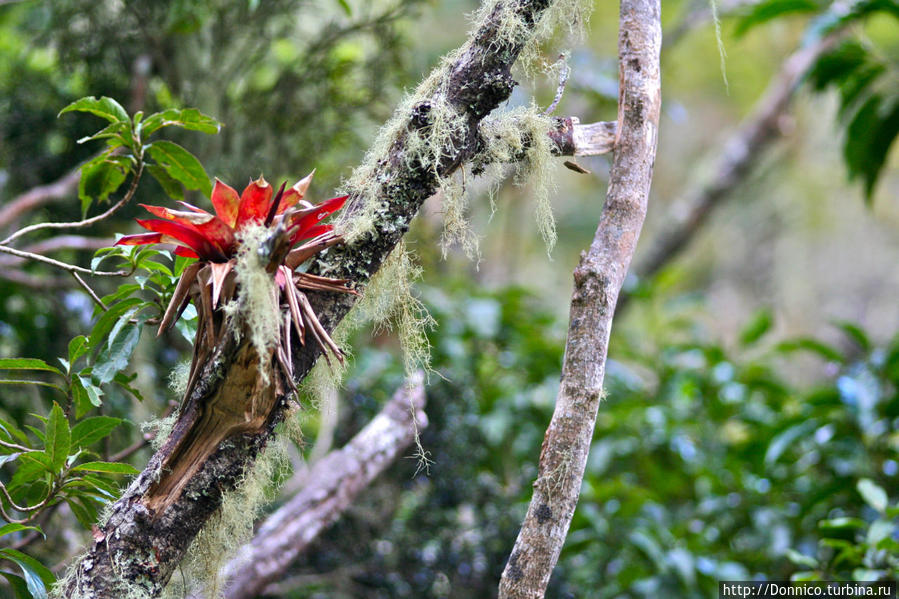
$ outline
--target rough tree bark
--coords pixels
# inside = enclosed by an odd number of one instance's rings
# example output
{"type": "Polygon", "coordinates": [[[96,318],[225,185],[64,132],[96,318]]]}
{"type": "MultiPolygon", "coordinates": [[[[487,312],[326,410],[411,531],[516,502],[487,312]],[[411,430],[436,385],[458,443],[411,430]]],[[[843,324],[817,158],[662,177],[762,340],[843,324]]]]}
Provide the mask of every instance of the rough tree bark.
{"type": "MultiPolygon", "coordinates": [[[[257,389],[253,382],[254,355],[230,334],[209,361],[182,411],[169,439],[114,505],[107,521],[95,531],[93,543],[76,563],[58,592],[69,597],[113,598],[127,592],[158,597],[200,529],[221,504],[223,493],[234,488],[272,435],[275,425],[283,419],[288,402],[287,385],[282,381],[273,397],[270,389],[257,389]],[[240,387],[266,394],[267,412],[258,427],[259,413],[252,414],[252,429],[240,431],[221,442],[183,484],[165,487],[177,490],[177,496],[160,501],[156,492],[163,466],[197,423],[208,419],[207,406],[240,387]]],[[[478,123],[509,96],[515,84],[509,71],[527,41],[527,36],[505,37],[497,35],[503,24],[513,20],[532,32],[551,2],[547,0],[496,1],[448,69],[448,84],[441,97],[432,100],[445,103],[464,117],[465,127],[446,141],[436,168],[407,162],[404,150],[409,131],[429,127],[420,104],[401,117],[409,124],[392,138],[389,151],[368,173],[368,182],[378,185],[373,197],[381,199],[370,230],[350,243],[332,248],[310,265],[309,272],[350,279],[361,285],[368,281],[400,240],[423,202],[437,190],[438,183],[477,151],[478,123]]],[[[325,329],[332,331],[353,305],[355,296],[308,294],[325,329]]],[[[310,343],[293,355],[295,378],[305,378],[318,356],[319,349],[310,343]]],[[[362,189],[350,189],[350,211],[363,194],[362,189]]],[[[255,398],[247,398],[247,404],[256,404],[255,398]]]]}
{"type": "Polygon", "coordinates": [[[646,212],[656,147],[661,98],[659,57],[661,45],[660,0],[622,0],[619,36],[619,105],[618,134],[605,204],[593,242],[574,271],[574,287],[562,377],[554,413],[544,439],[540,455],[538,475],[527,514],[502,576],[499,593],[501,599],[537,599],[543,597],[566,536],[578,499],[600,399],[612,319],[617,298],[633,254],[646,212]]]}

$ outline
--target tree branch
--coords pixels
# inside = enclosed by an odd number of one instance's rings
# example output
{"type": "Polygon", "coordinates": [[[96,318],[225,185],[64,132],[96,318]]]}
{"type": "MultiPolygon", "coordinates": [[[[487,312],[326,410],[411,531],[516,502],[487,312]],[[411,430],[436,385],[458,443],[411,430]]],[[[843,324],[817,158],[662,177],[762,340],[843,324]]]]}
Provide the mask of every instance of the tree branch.
{"type": "Polygon", "coordinates": [[[500,599],[542,599],[563,545],[578,499],[600,399],[612,319],[617,298],[634,251],[646,212],[656,147],[660,106],[660,75],[659,58],[661,43],[660,0],[622,0],[619,39],[619,129],[605,205],[594,240],[575,270],[568,334],[560,388],[554,413],[544,439],[532,499],[523,524],[502,576],[499,592],[500,599]]]}
{"type": "MultiPolygon", "coordinates": [[[[766,150],[782,136],[780,122],[788,112],[790,103],[804,76],[819,57],[830,49],[840,37],[840,33],[835,33],[795,52],[787,59],[779,72],[772,80],[753,113],[714,155],[720,156],[713,170],[714,177],[705,183],[690,189],[673,203],[666,216],[666,229],[653,239],[653,243],[634,269],[640,277],[650,277],[679,255],[708,219],[713,210],[727,199],[745,180],[766,150]]],[[[624,295],[619,303],[619,309],[625,305],[630,296],[624,295]]]]}
{"type": "Polygon", "coordinates": [[[7,228],[15,221],[25,213],[50,202],[68,197],[77,187],[80,177],[80,171],[76,169],[54,182],[46,185],[35,187],[11,200],[0,211],[0,229],[7,228]]]}
{"type": "MultiPolygon", "coordinates": [[[[45,254],[50,252],[70,250],[83,251],[92,251],[111,246],[115,240],[107,238],[101,238],[73,235],[62,235],[52,237],[24,247],[22,251],[34,254],[45,254]]],[[[26,262],[25,258],[10,256],[0,256],[0,266],[13,266],[26,262]]]]}
{"type": "Polygon", "coordinates": [[[266,519],[251,542],[244,546],[224,569],[226,585],[225,599],[250,599],[261,594],[267,585],[284,577],[289,567],[320,533],[334,523],[352,503],[360,492],[394,461],[401,451],[413,442],[416,428],[420,430],[427,426],[427,418],[423,410],[425,403],[423,376],[419,373],[415,380],[399,389],[376,417],[341,449],[332,451],[314,465],[304,477],[306,486],[279,509],[266,519]],[[416,426],[412,421],[413,412],[416,418],[416,426]]]}

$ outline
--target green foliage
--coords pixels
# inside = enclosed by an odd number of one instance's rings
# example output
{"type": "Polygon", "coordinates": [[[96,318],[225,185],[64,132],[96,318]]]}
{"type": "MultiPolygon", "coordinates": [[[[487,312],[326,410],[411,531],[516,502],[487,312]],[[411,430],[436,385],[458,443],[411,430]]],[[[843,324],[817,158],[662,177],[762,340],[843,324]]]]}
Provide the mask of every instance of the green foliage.
{"type": "Polygon", "coordinates": [[[810,75],[810,82],[816,90],[833,89],[839,92],[840,101],[839,116],[841,126],[845,129],[843,151],[850,179],[862,179],[867,200],[871,200],[875,185],[885,163],[889,150],[899,131],[899,68],[855,40],[846,40],[833,50],[821,57],[810,75]]]}
{"type": "Polygon", "coordinates": [[[178,144],[163,139],[145,143],[148,137],[163,127],[171,126],[211,134],[219,133],[221,123],[193,108],[180,110],[170,109],[149,115],[144,121],[142,112],[137,112],[132,118],[117,101],[108,97],[85,97],[73,102],[60,111],[59,115],[74,112],[84,112],[108,120],[111,124],[92,135],[79,139],[78,144],[105,138],[107,149],[81,167],[82,176],[79,185],[79,197],[82,203],[82,215],[86,215],[92,203],[105,201],[118,190],[132,171],[138,178],[145,166],[168,194],[176,199],[183,199],[184,194],[181,185],[190,190],[197,189],[207,196],[211,195],[212,183],[198,159],[178,144]],[[144,162],[151,157],[156,163],[144,162]]]}
{"type": "MultiPolygon", "coordinates": [[[[853,36],[840,42],[836,47],[819,58],[809,74],[809,82],[816,91],[835,90],[839,95],[838,124],[844,134],[843,155],[850,180],[860,179],[863,184],[866,201],[870,202],[890,149],[899,132],[899,66],[889,49],[879,48],[863,36],[853,36]]],[[[746,13],[736,21],[735,35],[743,35],[752,28],[789,14],[814,14],[806,30],[805,44],[812,43],[831,33],[854,24],[861,24],[871,17],[879,14],[899,21],[899,3],[895,0],[859,0],[848,3],[823,3],[817,0],[766,0],[751,4],[746,13]]]]}
{"type": "MultiPolygon", "coordinates": [[[[715,593],[718,579],[891,579],[896,577],[895,502],[887,499],[899,470],[896,442],[899,401],[899,337],[885,346],[872,343],[859,327],[838,323],[843,338],[834,343],[815,338],[781,343],[771,339],[774,320],[770,310],[761,310],[744,328],[737,351],[698,336],[693,322],[674,318],[632,347],[623,336],[614,337],[606,377],[608,396],[601,405],[580,502],[547,597],[705,597],[715,593]],[[809,384],[792,383],[797,365],[808,359],[823,367],[809,384]]],[[[440,289],[426,288],[421,294],[440,327],[431,338],[434,375],[428,388],[429,427],[421,440],[434,459],[430,476],[413,476],[413,464],[402,464],[358,506],[366,518],[351,515],[336,526],[335,536],[314,547],[302,572],[336,570],[321,586],[299,592],[294,596],[443,597],[446,588],[454,598],[491,596],[529,499],[535,464],[557,390],[564,330],[532,297],[515,288],[487,294],[462,287],[452,293],[444,280],[440,289]],[[340,576],[339,564],[356,563],[353,577],[340,576]]],[[[373,344],[362,340],[349,386],[354,423],[361,424],[399,381],[401,368],[373,344]]]]}

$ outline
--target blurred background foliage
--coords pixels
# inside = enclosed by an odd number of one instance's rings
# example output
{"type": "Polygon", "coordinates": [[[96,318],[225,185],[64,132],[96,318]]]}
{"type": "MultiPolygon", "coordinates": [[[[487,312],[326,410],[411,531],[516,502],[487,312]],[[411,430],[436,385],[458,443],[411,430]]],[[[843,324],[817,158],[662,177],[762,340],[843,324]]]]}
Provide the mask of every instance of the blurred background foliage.
{"type": "MultiPolygon", "coordinates": [[[[750,177],[694,236],[686,252],[651,279],[628,282],[638,293],[616,319],[603,402],[582,497],[549,597],[710,596],[718,578],[786,577],[897,578],[896,512],[899,436],[899,181],[896,152],[884,147],[875,185],[870,153],[896,123],[899,38],[894,2],[867,2],[873,12],[855,19],[830,62],[821,62],[780,125],[784,138],[763,155],[750,177]]],[[[263,171],[269,180],[296,179],[316,167],[312,201],[328,197],[359,159],[398,99],[463,38],[474,1],[178,0],[152,2],[62,0],[0,4],[0,207],[36,185],[51,183],[91,157],[98,147],[74,142],[97,129],[90,116],[55,117],[61,108],[83,95],[114,96],[131,112],[195,107],[225,123],[218,136],[172,135],[201,159],[208,173],[236,186],[263,171]]],[[[429,475],[415,474],[415,460],[402,460],[381,478],[272,593],[292,597],[491,597],[526,506],[539,449],[558,384],[572,268],[593,234],[605,189],[608,157],[579,158],[590,176],[558,168],[553,202],[560,240],[549,258],[536,228],[529,187],[503,186],[490,203],[483,185],[469,181],[471,225],[481,240],[480,262],[437,250],[442,227],[440,197],[430,200],[408,239],[425,269],[418,292],[436,320],[424,442],[434,461],[429,475]]],[[[706,1],[665,2],[664,105],[650,212],[639,253],[669,224],[668,210],[687,190],[712,176],[710,164],[789,54],[820,26],[831,5],[823,2],[720,2],[726,82],[706,1]]],[[[0,277],[0,357],[26,356],[53,362],[69,352],[69,340],[92,329],[91,301],[65,278],[36,289],[0,277]]],[[[362,331],[353,342],[355,359],[337,402],[307,416],[308,446],[297,450],[297,468],[319,448],[339,445],[359,429],[403,380],[398,344],[391,334],[362,331]]],[[[110,388],[96,414],[124,419],[97,451],[107,457],[139,439],[141,422],[158,417],[175,400],[165,386],[168,373],[189,355],[189,345],[174,331],[158,342],[144,332],[127,369],[143,401],[124,388],[110,388]]],[[[571,47],[572,76],[557,114],[577,115],[585,122],[615,118],[617,4],[597,3],[586,40],[571,47]]],[[[90,535],[64,507],[27,551],[52,568],[70,557],[90,535]]],[[[36,388],[2,385],[0,403],[3,420],[39,426],[32,413],[49,414],[53,397],[36,388]]],[[[521,83],[509,105],[552,101],[557,75],[518,76],[521,83]]],[[[79,218],[80,204],[73,194],[3,226],[79,218]]],[[[136,233],[134,205],[90,233],[136,233]]],[[[147,178],[137,200],[156,204],[163,191],[147,178]]],[[[14,267],[44,279],[57,274],[31,263],[14,267]]],[[[90,254],[65,250],[56,257],[89,265],[90,254]]],[[[546,63],[554,62],[564,39],[546,47],[546,63]]],[[[97,281],[101,293],[113,293],[119,281],[97,281]]],[[[149,454],[144,449],[129,460],[140,469],[149,454]]],[[[25,531],[3,537],[19,543],[25,531]]]]}

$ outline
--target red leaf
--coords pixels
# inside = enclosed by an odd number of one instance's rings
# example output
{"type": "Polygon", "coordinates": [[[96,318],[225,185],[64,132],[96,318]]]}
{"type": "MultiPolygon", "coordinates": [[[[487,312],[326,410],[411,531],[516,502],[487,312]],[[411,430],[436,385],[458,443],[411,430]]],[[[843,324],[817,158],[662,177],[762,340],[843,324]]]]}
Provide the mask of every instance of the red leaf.
{"type": "Polygon", "coordinates": [[[232,255],[235,250],[236,241],[232,229],[219,218],[200,209],[186,204],[192,210],[191,212],[175,211],[162,207],[140,204],[146,209],[156,216],[167,219],[192,229],[204,237],[226,256],[232,255]]]}
{"type": "Polygon", "coordinates": [[[316,225],[322,220],[339,209],[343,206],[348,196],[343,196],[324,201],[310,209],[300,211],[291,217],[291,224],[289,228],[297,227],[298,229],[291,237],[292,240],[304,239],[315,236],[308,234],[308,230],[316,225]]]}
{"type": "Polygon", "coordinates": [[[233,228],[237,222],[237,218],[240,201],[237,191],[216,178],[214,187],[211,196],[211,201],[215,211],[219,218],[229,226],[233,228]]]}
{"type": "Polygon", "coordinates": [[[237,217],[236,226],[238,230],[246,224],[251,222],[262,223],[266,217],[270,207],[270,201],[273,193],[272,186],[261,177],[259,179],[250,183],[244,190],[241,196],[237,217]]]}
{"type": "Polygon", "coordinates": [[[175,248],[174,255],[190,258],[198,258],[200,257],[197,253],[190,249],[186,247],[180,245],[175,248]]]}
{"type": "Polygon", "coordinates": [[[333,227],[330,225],[316,225],[308,228],[304,231],[302,230],[295,233],[291,236],[291,244],[295,244],[304,239],[308,239],[317,237],[325,233],[332,231],[333,227]]]}
{"type": "Polygon", "coordinates": [[[147,220],[136,219],[138,223],[145,228],[171,238],[187,246],[204,259],[214,261],[223,261],[227,258],[216,246],[193,228],[170,220],[157,219],[147,220]]]}
{"type": "Polygon", "coordinates": [[[303,198],[310,185],[315,172],[314,168],[311,173],[299,181],[293,186],[285,192],[276,214],[282,214],[297,205],[303,198]]]}
{"type": "Polygon", "coordinates": [[[160,243],[162,240],[162,234],[158,233],[146,233],[142,234],[137,234],[124,236],[117,241],[116,241],[114,245],[139,245],[156,243],[160,243]]]}

